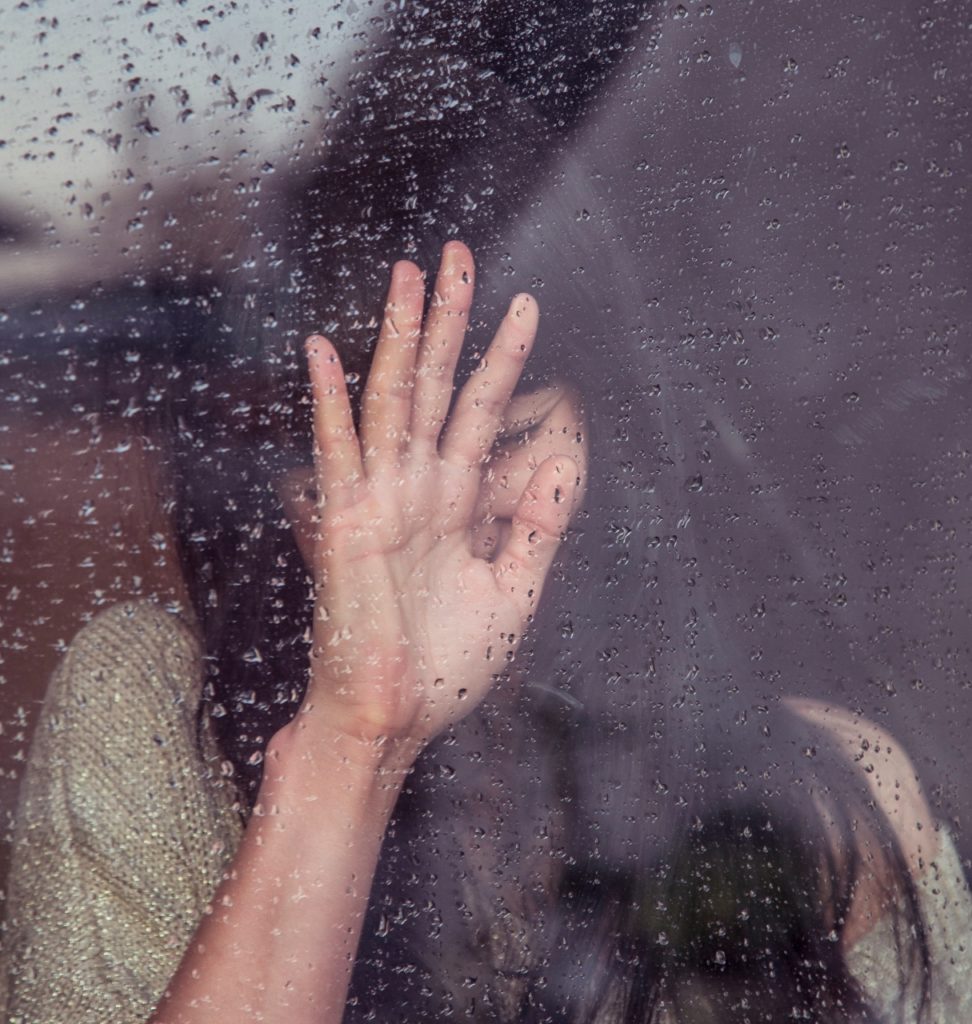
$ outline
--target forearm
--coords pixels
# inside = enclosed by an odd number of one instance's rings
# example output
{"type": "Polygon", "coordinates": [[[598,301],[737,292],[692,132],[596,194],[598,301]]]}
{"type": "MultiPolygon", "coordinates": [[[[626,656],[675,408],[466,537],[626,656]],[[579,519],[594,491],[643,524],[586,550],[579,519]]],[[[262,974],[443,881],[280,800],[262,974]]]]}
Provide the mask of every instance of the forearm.
{"type": "Polygon", "coordinates": [[[348,985],[379,852],[387,822],[415,751],[385,750],[344,737],[312,737],[309,730],[292,726],[278,734],[270,745],[259,799],[238,851],[168,990],[149,1024],[233,1024],[247,1018],[271,1024],[337,1024],[343,1016],[348,985]]]}

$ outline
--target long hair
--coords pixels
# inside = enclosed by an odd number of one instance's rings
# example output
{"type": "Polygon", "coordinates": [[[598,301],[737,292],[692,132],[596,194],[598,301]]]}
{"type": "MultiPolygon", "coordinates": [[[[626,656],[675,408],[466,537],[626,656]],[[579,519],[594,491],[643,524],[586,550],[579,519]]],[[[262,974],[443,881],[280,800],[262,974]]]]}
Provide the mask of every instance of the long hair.
{"type": "MultiPolygon", "coordinates": [[[[584,156],[605,139],[601,120],[581,118],[594,101],[565,82],[560,105],[542,89],[544,66],[484,75],[495,55],[486,33],[447,47],[448,22],[408,28],[436,52],[408,46],[381,60],[321,153],[322,171],[266,216],[259,243],[273,242],[278,268],[249,279],[242,271],[218,291],[207,331],[184,335],[177,354],[183,384],[167,411],[180,549],[203,638],[207,679],[201,714],[212,719],[246,805],[258,785],[264,744],[300,704],[306,679],[310,584],[273,485],[280,472],[309,458],[308,397],[299,341],[306,328],[322,327],[337,340],[356,396],[377,331],[382,280],[392,259],[407,254],[428,264],[438,242],[455,235],[471,242],[484,263],[479,308],[488,309],[517,276],[538,292],[545,317],[529,380],[566,374],[584,391],[592,460],[587,499],[507,688],[424,755],[403,795],[383,852],[351,995],[354,1020],[450,1013],[497,1021],[678,1021],[800,1019],[849,1023],[880,1018],[851,973],[842,934],[853,895],[876,860],[886,881],[902,994],[918,985],[920,1005],[927,1003],[928,953],[917,896],[894,832],[866,800],[856,768],[835,745],[779,704],[784,693],[823,693],[854,703],[856,668],[850,646],[828,612],[826,585],[804,570],[805,550],[772,504],[734,514],[727,496],[756,486],[740,462],[738,432],[759,434],[748,406],[737,419],[713,393],[739,356],[747,299],[699,322],[678,306],[686,287],[675,271],[645,265],[646,226],[683,213],[637,190],[607,199],[584,156]]],[[[637,37],[615,32],[617,67],[630,37],[640,39],[652,61],[663,43],[650,17],[637,37]]],[[[627,81],[617,75],[596,100],[605,105],[627,81]]],[[[687,268],[698,257],[686,234],[679,236],[687,268]]],[[[711,294],[703,272],[698,294],[711,294]]]]}
{"type": "Polygon", "coordinates": [[[572,23],[551,7],[525,20],[487,4],[476,18],[467,6],[448,5],[403,13],[395,30],[401,47],[376,59],[315,154],[302,157],[302,166],[320,164],[318,172],[299,176],[287,194],[271,194],[253,217],[230,228],[235,270],[214,291],[208,324],[180,332],[174,356],[184,387],[169,388],[166,415],[181,561],[207,652],[207,710],[247,800],[260,780],[262,750],[273,731],[291,717],[304,692],[309,583],[273,486],[283,470],[310,461],[309,397],[300,341],[312,329],[324,329],[340,346],[354,404],[359,399],[380,319],[380,300],[392,261],[408,255],[431,267],[443,240],[461,236],[483,256],[496,252],[502,224],[528,200],[530,185],[554,158],[566,132],[610,69],[642,6],[628,1],[606,18],[578,6],[572,23]],[[510,31],[545,40],[542,46],[509,47],[510,31]],[[571,45],[584,53],[566,61],[571,45]],[[592,38],[604,45],[586,48],[592,38]]]}
{"type": "Polygon", "coordinates": [[[641,836],[623,856],[611,855],[595,842],[575,846],[575,860],[561,878],[552,960],[544,974],[555,981],[533,989],[535,1008],[527,1019],[640,1022],[662,1020],[671,1024],[795,1019],[830,1023],[924,1019],[932,993],[928,943],[917,892],[893,828],[873,806],[860,769],[826,730],[809,724],[783,705],[762,707],[754,721],[686,728],[697,756],[675,763],[641,803],[641,836]],[[863,913],[884,924],[885,955],[897,965],[897,993],[887,998],[892,1010],[875,1005],[849,964],[848,924],[863,913]]]}

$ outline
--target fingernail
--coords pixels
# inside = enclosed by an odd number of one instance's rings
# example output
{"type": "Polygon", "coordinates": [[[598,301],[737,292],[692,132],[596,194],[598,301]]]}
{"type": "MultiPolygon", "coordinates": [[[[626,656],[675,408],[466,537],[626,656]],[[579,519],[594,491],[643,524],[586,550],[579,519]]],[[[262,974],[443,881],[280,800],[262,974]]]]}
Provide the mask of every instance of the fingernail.
{"type": "Polygon", "coordinates": [[[528,293],[519,293],[512,298],[508,311],[508,314],[516,318],[520,318],[536,310],[537,304],[533,296],[528,293]]]}
{"type": "Polygon", "coordinates": [[[313,334],[305,341],[305,349],[307,353],[316,356],[321,352],[322,347],[328,346],[327,339],[323,336],[319,334],[313,334]]]}
{"type": "Polygon", "coordinates": [[[403,259],[396,261],[392,268],[392,278],[397,283],[403,283],[409,279],[413,275],[417,278],[423,277],[422,272],[413,262],[403,259]]]}
{"type": "Polygon", "coordinates": [[[445,243],[442,252],[442,266],[449,271],[459,270],[462,283],[469,284],[472,280],[472,268],[470,264],[470,256],[468,248],[463,242],[454,239],[445,243]]]}

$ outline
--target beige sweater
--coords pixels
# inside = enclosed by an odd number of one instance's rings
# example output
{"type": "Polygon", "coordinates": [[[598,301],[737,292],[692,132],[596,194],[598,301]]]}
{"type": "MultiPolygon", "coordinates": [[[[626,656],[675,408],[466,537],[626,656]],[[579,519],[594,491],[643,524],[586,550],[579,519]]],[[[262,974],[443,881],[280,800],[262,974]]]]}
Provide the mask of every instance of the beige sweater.
{"type": "Polygon", "coordinates": [[[117,606],[101,614],[77,635],[52,680],[32,747],[18,814],[4,940],[8,979],[8,1021],[29,1024],[133,1024],[147,1020],[176,968],[242,831],[231,788],[219,782],[219,762],[210,739],[197,744],[197,708],[202,675],[198,641],[183,623],[150,603],[117,606]]]}
{"type": "MultiPolygon", "coordinates": [[[[154,605],[144,602],[107,609],[78,634],[53,678],[34,740],[19,809],[4,941],[8,1024],[140,1024],[147,1020],[173,974],[243,831],[231,787],[221,780],[218,757],[211,737],[198,738],[196,711],[202,674],[198,640],[186,625],[154,605]]],[[[920,884],[920,899],[929,926],[933,963],[932,1024],[961,1024],[972,1019],[972,901],[952,839],[943,831],[940,854],[920,884]]],[[[892,924],[885,920],[850,952],[850,965],[871,999],[895,1021],[894,1000],[899,988],[892,924]]],[[[915,1011],[906,1005],[903,1021],[912,1024],[915,1011]]]]}

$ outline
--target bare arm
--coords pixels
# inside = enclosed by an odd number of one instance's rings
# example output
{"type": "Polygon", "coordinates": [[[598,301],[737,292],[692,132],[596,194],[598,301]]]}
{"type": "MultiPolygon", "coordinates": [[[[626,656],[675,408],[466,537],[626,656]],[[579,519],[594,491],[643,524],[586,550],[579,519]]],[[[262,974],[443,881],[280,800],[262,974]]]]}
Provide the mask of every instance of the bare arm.
{"type": "Polygon", "coordinates": [[[344,1015],[347,988],[384,831],[404,778],[425,742],[479,704],[529,622],[571,511],[580,471],[572,459],[553,455],[535,468],[512,513],[508,536],[493,561],[475,555],[475,519],[481,493],[481,466],[490,451],[535,334],[537,311],[529,296],[515,298],[478,372],[466,384],[446,427],[455,369],[471,299],[473,266],[468,249],[452,242],[445,249],[429,318],[422,324],[423,283],[413,264],[395,265],[384,324],[364,397],[360,430],[354,428],[342,369],[332,346],[321,337],[307,343],[314,403],[316,498],[292,496],[293,516],[301,522],[301,546],[318,582],[310,681],[301,711],[270,743],[258,803],[236,857],[150,1024],[222,1024],[250,1018],[272,1024],[337,1024],[344,1015]]]}
{"type": "Polygon", "coordinates": [[[258,803],[228,877],[214,897],[213,909],[200,926],[166,996],[153,1017],[151,1024],[187,1024],[255,1019],[296,1023],[338,1021],[343,1017],[347,988],[384,830],[413,755],[408,750],[388,751],[341,736],[313,736],[292,729],[275,737],[268,756],[258,803]]]}

